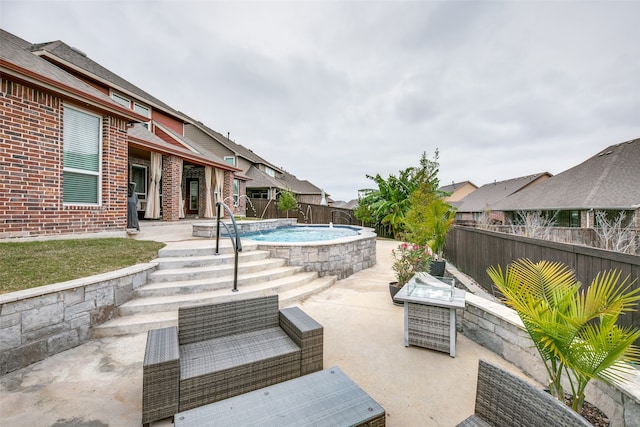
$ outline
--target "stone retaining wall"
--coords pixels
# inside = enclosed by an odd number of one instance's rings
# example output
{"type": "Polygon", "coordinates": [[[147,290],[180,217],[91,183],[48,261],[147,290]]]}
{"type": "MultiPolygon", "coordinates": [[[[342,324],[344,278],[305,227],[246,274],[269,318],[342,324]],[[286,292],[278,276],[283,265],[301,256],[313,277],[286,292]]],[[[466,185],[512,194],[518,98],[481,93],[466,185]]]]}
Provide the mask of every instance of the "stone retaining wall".
{"type": "MultiPolygon", "coordinates": [[[[515,311],[503,305],[472,294],[467,292],[466,307],[462,317],[462,331],[464,335],[501,356],[506,360],[512,363],[541,384],[545,384],[548,380],[547,372],[533,344],[520,319],[515,311]]],[[[605,412],[611,421],[611,427],[640,427],[640,371],[629,377],[629,382],[620,386],[609,386],[597,380],[591,380],[585,392],[587,401],[591,402],[605,412]]],[[[568,390],[568,383],[564,386],[568,390]]]]}
{"type": "Polygon", "coordinates": [[[46,358],[52,355],[77,346],[89,340],[91,327],[102,323],[112,318],[117,307],[131,299],[134,289],[145,284],[149,273],[156,269],[157,263],[145,263],[107,273],[61,283],[0,295],[0,376],[46,358]]]}
{"type": "Polygon", "coordinates": [[[343,279],[357,272],[371,267],[376,264],[376,234],[370,229],[361,228],[359,236],[347,237],[323,242],[305,243],[288,243],[284,244],[276,243],[258,242],[258,250],[268,250],[273,258],[285,258],[290,266],[302,266],[305,271],[315,271],[321,276],[335,276],[339,279],[343,279]]]}

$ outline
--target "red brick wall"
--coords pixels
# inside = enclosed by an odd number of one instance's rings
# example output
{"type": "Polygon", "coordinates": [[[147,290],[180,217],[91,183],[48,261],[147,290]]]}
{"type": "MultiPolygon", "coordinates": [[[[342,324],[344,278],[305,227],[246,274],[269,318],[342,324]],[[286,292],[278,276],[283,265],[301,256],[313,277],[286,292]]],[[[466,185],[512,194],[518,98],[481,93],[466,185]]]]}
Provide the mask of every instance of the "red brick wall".
{"type": "Polygon", "coordinates": [[[51,236],[76,233],[92,233],[110,231],[124,231],[126,227],[127,197],[127,128],[124,120],[103,116],[102,203],[97,207],[64,206],[62,196],[62,113],[63,101],[56,96],[1,78],[0,153],[0,239],[51,236]]]}

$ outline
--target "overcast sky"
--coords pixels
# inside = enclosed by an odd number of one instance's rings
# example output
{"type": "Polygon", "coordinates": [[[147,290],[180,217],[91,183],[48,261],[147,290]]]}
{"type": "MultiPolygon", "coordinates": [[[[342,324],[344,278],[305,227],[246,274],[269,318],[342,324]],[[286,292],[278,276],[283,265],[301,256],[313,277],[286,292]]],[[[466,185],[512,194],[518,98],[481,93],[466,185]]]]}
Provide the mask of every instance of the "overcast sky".
{"type": "Polygon", "coordinates": [[[640,136],[640,1],[410,1],[244,1],[0,1],[0,27],[32,43],[60,40],[84,52],[95,61],[168,104],[247,147],[270,162],[327,191],[335,201],[357,198],[357,190],[374,185],[365,175],[388,175],[417,164],[423,151],[432,158],[435,150],[440,149],[440,185],[469,180],[478,186],[493,182],[546,171],[555,175],[578,164],[607,147],[640,136]]]}

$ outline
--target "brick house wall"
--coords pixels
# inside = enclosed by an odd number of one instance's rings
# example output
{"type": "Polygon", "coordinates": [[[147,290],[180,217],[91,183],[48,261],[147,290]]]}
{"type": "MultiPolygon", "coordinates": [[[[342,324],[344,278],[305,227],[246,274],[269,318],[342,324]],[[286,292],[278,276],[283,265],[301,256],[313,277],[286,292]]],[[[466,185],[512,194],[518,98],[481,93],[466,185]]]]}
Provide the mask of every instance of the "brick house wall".
{"type": "Polygon", "coordinates": [[[63,150],[62,143],[63,109],[64,101],[55,95],[3,78],[0,82],[1,86],[0,147],[0,239],[13,238],[32,238],[67,234],[123,231],[126,227],[128,163],[127,124],[125,120],[103,115],[102,168],[102,197],[100,206],[64,206],[63,201],[62,184],[63,150]]]}
{"type": "Polygon", "coordinates": [[[180,212],[180,194],[182,190],[181,186],[179,184],[182,171],[181,165],[177,156],[172,155],[170,156],[163,156],[162,192],[163,196],[162,201],[162,217],[163,221],[178,221],[180,212]]]}

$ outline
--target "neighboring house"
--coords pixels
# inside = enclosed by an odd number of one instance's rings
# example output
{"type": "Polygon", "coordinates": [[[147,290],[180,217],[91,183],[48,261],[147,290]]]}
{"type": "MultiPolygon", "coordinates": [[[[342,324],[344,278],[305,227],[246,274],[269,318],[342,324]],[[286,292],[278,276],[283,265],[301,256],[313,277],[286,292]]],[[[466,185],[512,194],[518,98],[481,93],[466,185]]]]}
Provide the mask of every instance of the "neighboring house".
{"type": "Polygon", "coordinates": [[[439,188],[439,191],[450,194],[443,200],[446,202],[455,202],[460,200],[479,188],[469,181],[465,181],[458,183],[453,183],[449,185],[443,186],[439,188]]]}
{"type": "MultiPolygon", "coordinates": [[[[185,135],[197,142],[222,158],[230,164],[236,166],[241,170],[240,175],[246,179],[246,196],[252,199],[270,199],[275,200],[282,191],[292,191],[296,196],[298,202],[304,203],[321,204],[323,192],[316,186],[307,181],[302,181],[281,168],[277,167],[260,156],[253,151],[236,142],[199,122],[195,121],[185,126],[185,135]]],[[[246,212],[246,200],[240,199],[238,204],[241,213],[246,212]]]]}
{"type": "Polygon", "coordinates": [[[296,196],[298,202],[303,203],[323,205],[328,205],[328,199],[329,195],[319,188],[307,180],[301,180],[290,173],[286,171],[282,171],[282,174],[275,178],[284,185],[286,189],[293,192],[296,196]]]}
{"type": "Polygon", "coordinates": [[[346,209],[355,210],[358,206],[358,201],[357,199],[353,199],[347,202],[341,201],[336,201],[333,203],[333,207],[344,209],[346,209]]]}
{"type": "Polygon", "coordinates": [[[137,182],[139,217],[174,221],[186,215],[214,217],[213,202],[233,196],[234,182],[239,176],[240,169],[231,165],[183,136],[187,118],[89,59],[86,55],[59,41],[34,45],[0,29],[1,44],[0,55],[2,114],[0,161],[1,238],[29,238],[80,233],[123,233],[127,224],[127,191],[129,182],[137,182]]]}
{"type": "Polygon", "coordinates": [[[608,218],[613,219],[622,212],[626,214],[627,223],[640,229],[640,139],[635,139],[608,147],[576,166],[552,177],[538,185],[523,190],[495,203],[495,209],[505,211],[508,219],[523,211],[535,211],[548,212],[550,216],[555,216],[557,226],[592,228],[595,224],[595,211],[606,211],[608,218]]]}
{"type": "Polygon", "coordinates": [[[457,208],[456,218],[456,222],[461,223],[476,223],[480,221],[487,221],[493,224],[505,224],[504,212],[497,208],[498,203],[507,197],[512,195],[527,188],[532,188],[549,179],[552,175],[547,172],[542,173],[520,177],[484,185],[469,194],[460,200],[450,202],[451,205],[457,208]]]}

